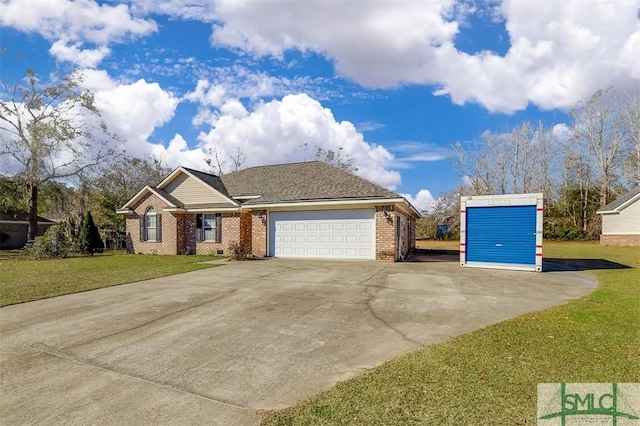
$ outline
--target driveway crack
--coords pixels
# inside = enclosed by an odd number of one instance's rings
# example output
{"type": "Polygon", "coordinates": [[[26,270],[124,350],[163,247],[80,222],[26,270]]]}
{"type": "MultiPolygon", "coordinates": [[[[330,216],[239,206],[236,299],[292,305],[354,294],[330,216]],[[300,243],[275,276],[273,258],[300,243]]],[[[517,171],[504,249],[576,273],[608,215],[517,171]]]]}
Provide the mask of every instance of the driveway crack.
{"type": "Polygon", "coordinates": [[[119,330],[115,332],[90,340],[82,342],[81,344],[95,343],[101,340],[124,334],[150,325],[157,322],[180,313],[196,308],[197,308],[236,293],[239,289],[233,289],[223,294],[210,298],[198,303],[188,305],[181,308],[156,317],[152,319],[128,328],[119,330]]]}
{"type": "Polygon", "coordinates": [[[95,368],[122,376],[136,381],[141,382],[172,391],[192,396],[212,402],[243,410],[249,409],[237,402],[211,397],[195,391],[183,388],[171,383],[157,380],[123,370],[123,369],[111,367],[107,365],[93,361],[83,359],[79,357],[67,354],[55,348],[49,346],[42,342],[37,342],[28,346],[37,351],[60,358],[70,361],[90,366],[95,368]]]}
{"type": "Polygon", "coordinates": [[[367,310],[375,319],[400,336],[406,341],[422,347],[424,344],[409,337],[399,329],[388,322],[381,316],[376,313],[372,305],[373,302],[376,298],[377,294],[381,289],[386,288],[382,286],[366,285],[366,283],[376,276],[390,267],[389,265],[380,270],[375,272],[368,277],[360,281],[355,285],[363,286],[368,297],[366,301],[367,310]]]}

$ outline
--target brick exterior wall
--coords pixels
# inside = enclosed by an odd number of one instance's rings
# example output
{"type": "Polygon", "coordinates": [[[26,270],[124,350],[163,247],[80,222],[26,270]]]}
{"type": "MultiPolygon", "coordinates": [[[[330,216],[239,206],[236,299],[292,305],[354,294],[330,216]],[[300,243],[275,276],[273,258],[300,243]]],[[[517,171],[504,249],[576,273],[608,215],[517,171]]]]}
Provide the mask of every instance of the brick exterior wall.
{"type": "Polygon", "coordinates": [[[252,252],[253,255],[259,258],[266,257],[267,255],[267,214],[265,210],[260,210],[251,212],[251,230],[252,252]]]}
{"type": "Polygon", "coordinates": [[[130,234],[133,251],[134,253],[151,254],[169,255],[178,253],[177,246],[177,217],[170,213],[163,212],[163,208],[168,206],[154,194],[149,194],[142,198],[132,209],[134,213],[126,216],[126,232],[130,234]],[[153,207],[158,215],[162,216],[161,233],[161,242],[151,241],[140,241],[140,229],[139,220],[145,213],[149,207],[153,207]]]}
{"type": "MultiPolygon", "coordinates": [[[[255,257],[261,258],[268,256],[267,213],[264,209],[259,211],[221,213],[222,241],[218,243],[210,242],[196,242],[196,214],[174,214],[162,211],[167,205],[154,194],[149,194],[133,207],[134,213],[126,216],[126,228],[131,237],[134,253],[170,255],[171,254],[217,254],[220,249],[224,255],[232,243],[244,243],[249,245],[250,251],[255,257]],[[154,207],[157,213],[162,215],[162,242],[149,241],[140,242],[139,218],[144,215],[148,207],[154,207]]],[[[375,207],[376,245],[376,260],[395,263],[398,259],[397,221],[401,216],[403,220],[402,233],[402,251],[405,256],[415,245],[415,221],[395,209],[394,205],[380,205],[375,207]],[[383,216],[386,210],[388,217],[383,216]]],[[[608,236],[602,235],[600,244],[611,245],[640,245],[640,236],[608,236]],[[630,237],[625,239],[619,237],[630,237]]]]}
{"type": "Polygon", "coordinates": [[[396,261],[397,251],[396,224],[396,216],[395,207],[392,205],[375,206],[376,245],[376,260],[388,262],[392,262],[396,261]],[[386,210],[388,217],[383,216],[386,210]]]}
{"type": "Polygon", "coordinates": [[[241,244],[247,245],[250,253],[252,253],[252,216],[251,212],[240,212],[240,240],[241,244]]]}
{"type": "Polygon", "coordinates": [[[398,251],[398,245],[399,241],[397,231],[398,221],[402,218],[401,239],[402,245],[401,249],[403,256],[406,256],[411,249],[415,248],[415,221],[396,209],[393,205],[381,205],[375,207],[376,243],[376,260],[387,262],[394,262],[399,260],[398,251]],[[386,210],[388,217],[383,216],[386,210]]]}
{"type": "Polygon", "coordinates": [[[222,239],[220,243],[196,241],[196,214],[174,214],[162,211],[168,206],[154,194],[149,194],[132,208],[133,213],[126,216],[126,232],[130,234],[133,253],[166,255],[185,254],[195,253],[200,254],[215,254],[220,250],[226,253],[231,243],[240,241],[240,212],[222,213],[221,224],[222,228],[221,235],[222,239]],[[162,218],[161,242],[151,241],[140,241],[140,230],[139,221],[149,207],[153,207],[162,218]]]}
{"type": "Polygon", "coordinates": [[[178,254],[196,254],[196,214],[178,214],[177,231],[177,246],[178,254]]]}
{"type": "Polygon", "coordinates": [[[615,235],[600,235],[600,244],[607,246],[640,246],[640,235],[636,234],[619,234],[615,235]]]}
{"type": "Polygon", "coordinates": [[[221,242],[219,243],[205,241],[196,243],[196,254],[217,254],[220,249],[224,255],[227,253],[229,246],[233,243],[240,243],[240,212],[233,212],[231,213],[222,213],[221,222],[222,229],[221,232],[221,242]]]}

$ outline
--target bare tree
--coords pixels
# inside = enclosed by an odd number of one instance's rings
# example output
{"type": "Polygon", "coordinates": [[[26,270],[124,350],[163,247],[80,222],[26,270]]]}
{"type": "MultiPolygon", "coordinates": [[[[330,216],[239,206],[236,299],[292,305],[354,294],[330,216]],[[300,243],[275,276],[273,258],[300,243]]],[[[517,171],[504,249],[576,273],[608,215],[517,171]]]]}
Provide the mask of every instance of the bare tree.
{"type": "Polygon", "coordinates": [[[619,109],[621,94],[610,88],[604,91],[598,90],[586,103],[580,103],[578,107],[573,109],[571,113],[574,123],[573,131],[574,133],[573,142],[578,145],[588,145],[587,160],[591,159],[600,184],[600,205],[604,207],[611,199],[612,188],[620,174],[624,137],[623,116],[619,109]]]}
{"type": "Polygon", "coordinates": [[[224,156],[217,148],[209,149],[209,153],[211,156],[204,159],[204,160],[214,174],[221,176],[230,169],[233,172],[240,170],[246,161],[246,156],[242,150],[238,147],[236,147],[236,151],[233,156],[226,158],[224,156]],[[226,165],[228,160],[232,161],[229,169],[226,165]]]}
{"type": "Polygon", "coordinates": [[[633,92],[635,93],[623,95],[622,100],[622,121],[624,129],[624,145],[622,149],[622,157],[624,158],[621,171],[623,181],[630,186],[640,186],[640,92],[633,92]]]}
{"type": "MultiPolygon", "coordinates": [[[[313,155],[315,160],[325,162],[343,170],[353,173],[357,172],[359,169],[354,158],[348,154],[345,153],[344,147],[340,147],[336,150],[322,147],[318,145],[312,145],[306,142],[298,145],[294,150],[294,158],[299,158],[302,153],[305,162],[309,158],[306,154],[313,155]]],[[[299,161],[289,158],[288,161],[299,161]]]]}
{"type": "Polygon", "coordinates": [[[315,156],[317,160],[325,162],[343,170],[348,171],[353,173],[359,170],[355,163],[355,159],[347,154],[344,153],[344,147],[339,147],[337,151],[332,150],[319,147],[316,147],[316,151],[315,156]]]}
{"type": "Polygon", "coordinates": [[[103,162],[113,153],[109,142],[115,138],[108,131],[94,103],[93,94],[81,88],[82,77],[77,71],[48,86],[41,87],[35,73],[30,69],[26,69],[26,83],[10,86],[3,80],[3,96],[8,96],[9,100],[0,100],[0,156],[8,156],[15,165],[20,168],[18,175],[28,185],[30,192],[29,212],[30,214],[28,239],[35,239],[37,228],[37,214],[38,186],[52,180],[75,177],[85,170],[103,162]]]}
{"type": "Polygon", "coordinates": [[[501,134],[485,132],[480,141],[466,146],[459,142],[454,145],[454,167],[460,176],[467,178],[472,195],[538,192],[549,190],[551,185],[551,177],[548,171],[550,166],[550,145],[553,139],[551,133],[540,123],[536,129],[529,123],[525,122],[520,126],[501,134]]]}

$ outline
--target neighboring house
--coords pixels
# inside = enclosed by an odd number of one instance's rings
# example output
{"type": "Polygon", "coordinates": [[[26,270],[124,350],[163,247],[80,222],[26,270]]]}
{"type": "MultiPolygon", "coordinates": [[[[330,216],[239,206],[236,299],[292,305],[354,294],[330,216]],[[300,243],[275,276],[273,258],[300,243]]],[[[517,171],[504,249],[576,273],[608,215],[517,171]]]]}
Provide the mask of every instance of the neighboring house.
{"type": "Polygon", "coordinates": [[[602,215],[602,232],[600,238],[600,244],[604,245],[619,246],[640,246],[640,186],[598,210],[597,213],[602,215]]]}
{"type": "MultiPolygon", "coordinates": [[[[24,247],[27,243],[29,220],[29,213],[25,212],[17,212],[15,213],[0,213],[0,249],[19,249],[24,247]]],[[[36,236],[42,236],[50,226],[55,225],[55,222],[39,216],[37,218],[37,229],[36,236]]]]}
{"type": "Polygon", "coordinates": [[[247,168],[220,177],[179,166],[156,186],[146,186],[116,212],[125,215],[130,248],[136,253],[176,254],[191,253],[207,254],[214,253],[224,254],[232,243],[246,244],[254,256],[361,259],[375,259],[385,261],[395,261],[402,258],[415,244],[415,222],[419,216],[417,210],[401,196],[357,176],[323,162],[315,161],[247,168]]]}

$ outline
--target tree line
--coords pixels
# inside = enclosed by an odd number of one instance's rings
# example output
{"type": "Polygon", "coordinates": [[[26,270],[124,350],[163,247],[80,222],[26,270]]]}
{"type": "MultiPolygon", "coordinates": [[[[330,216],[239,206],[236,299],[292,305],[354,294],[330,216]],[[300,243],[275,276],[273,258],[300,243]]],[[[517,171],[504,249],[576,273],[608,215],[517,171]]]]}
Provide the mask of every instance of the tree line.
{"type": "Polygon", "coordinates": [[[545,127],[542,123],[534,124],[527,122],[501,133],[485,132],[480,139],[469,143],[456,142],[451,149],[454,166],[463,183],[449,193],[441,195],[432,212],[426,212],[417,229],[418,237],[429,238],[435,237],[438,224],[447,227],[446,238],[457,239],[459,234],[459,200],[461,195],[481,195],[543,192],[545,205],[545,237],[560,239],[595,239],[600,234],[601,224],[597,210],[626,192],[640,185],[640,93],[610,89],[595,92],[590,98],[569,111],[570,126],[545,127]]]}

